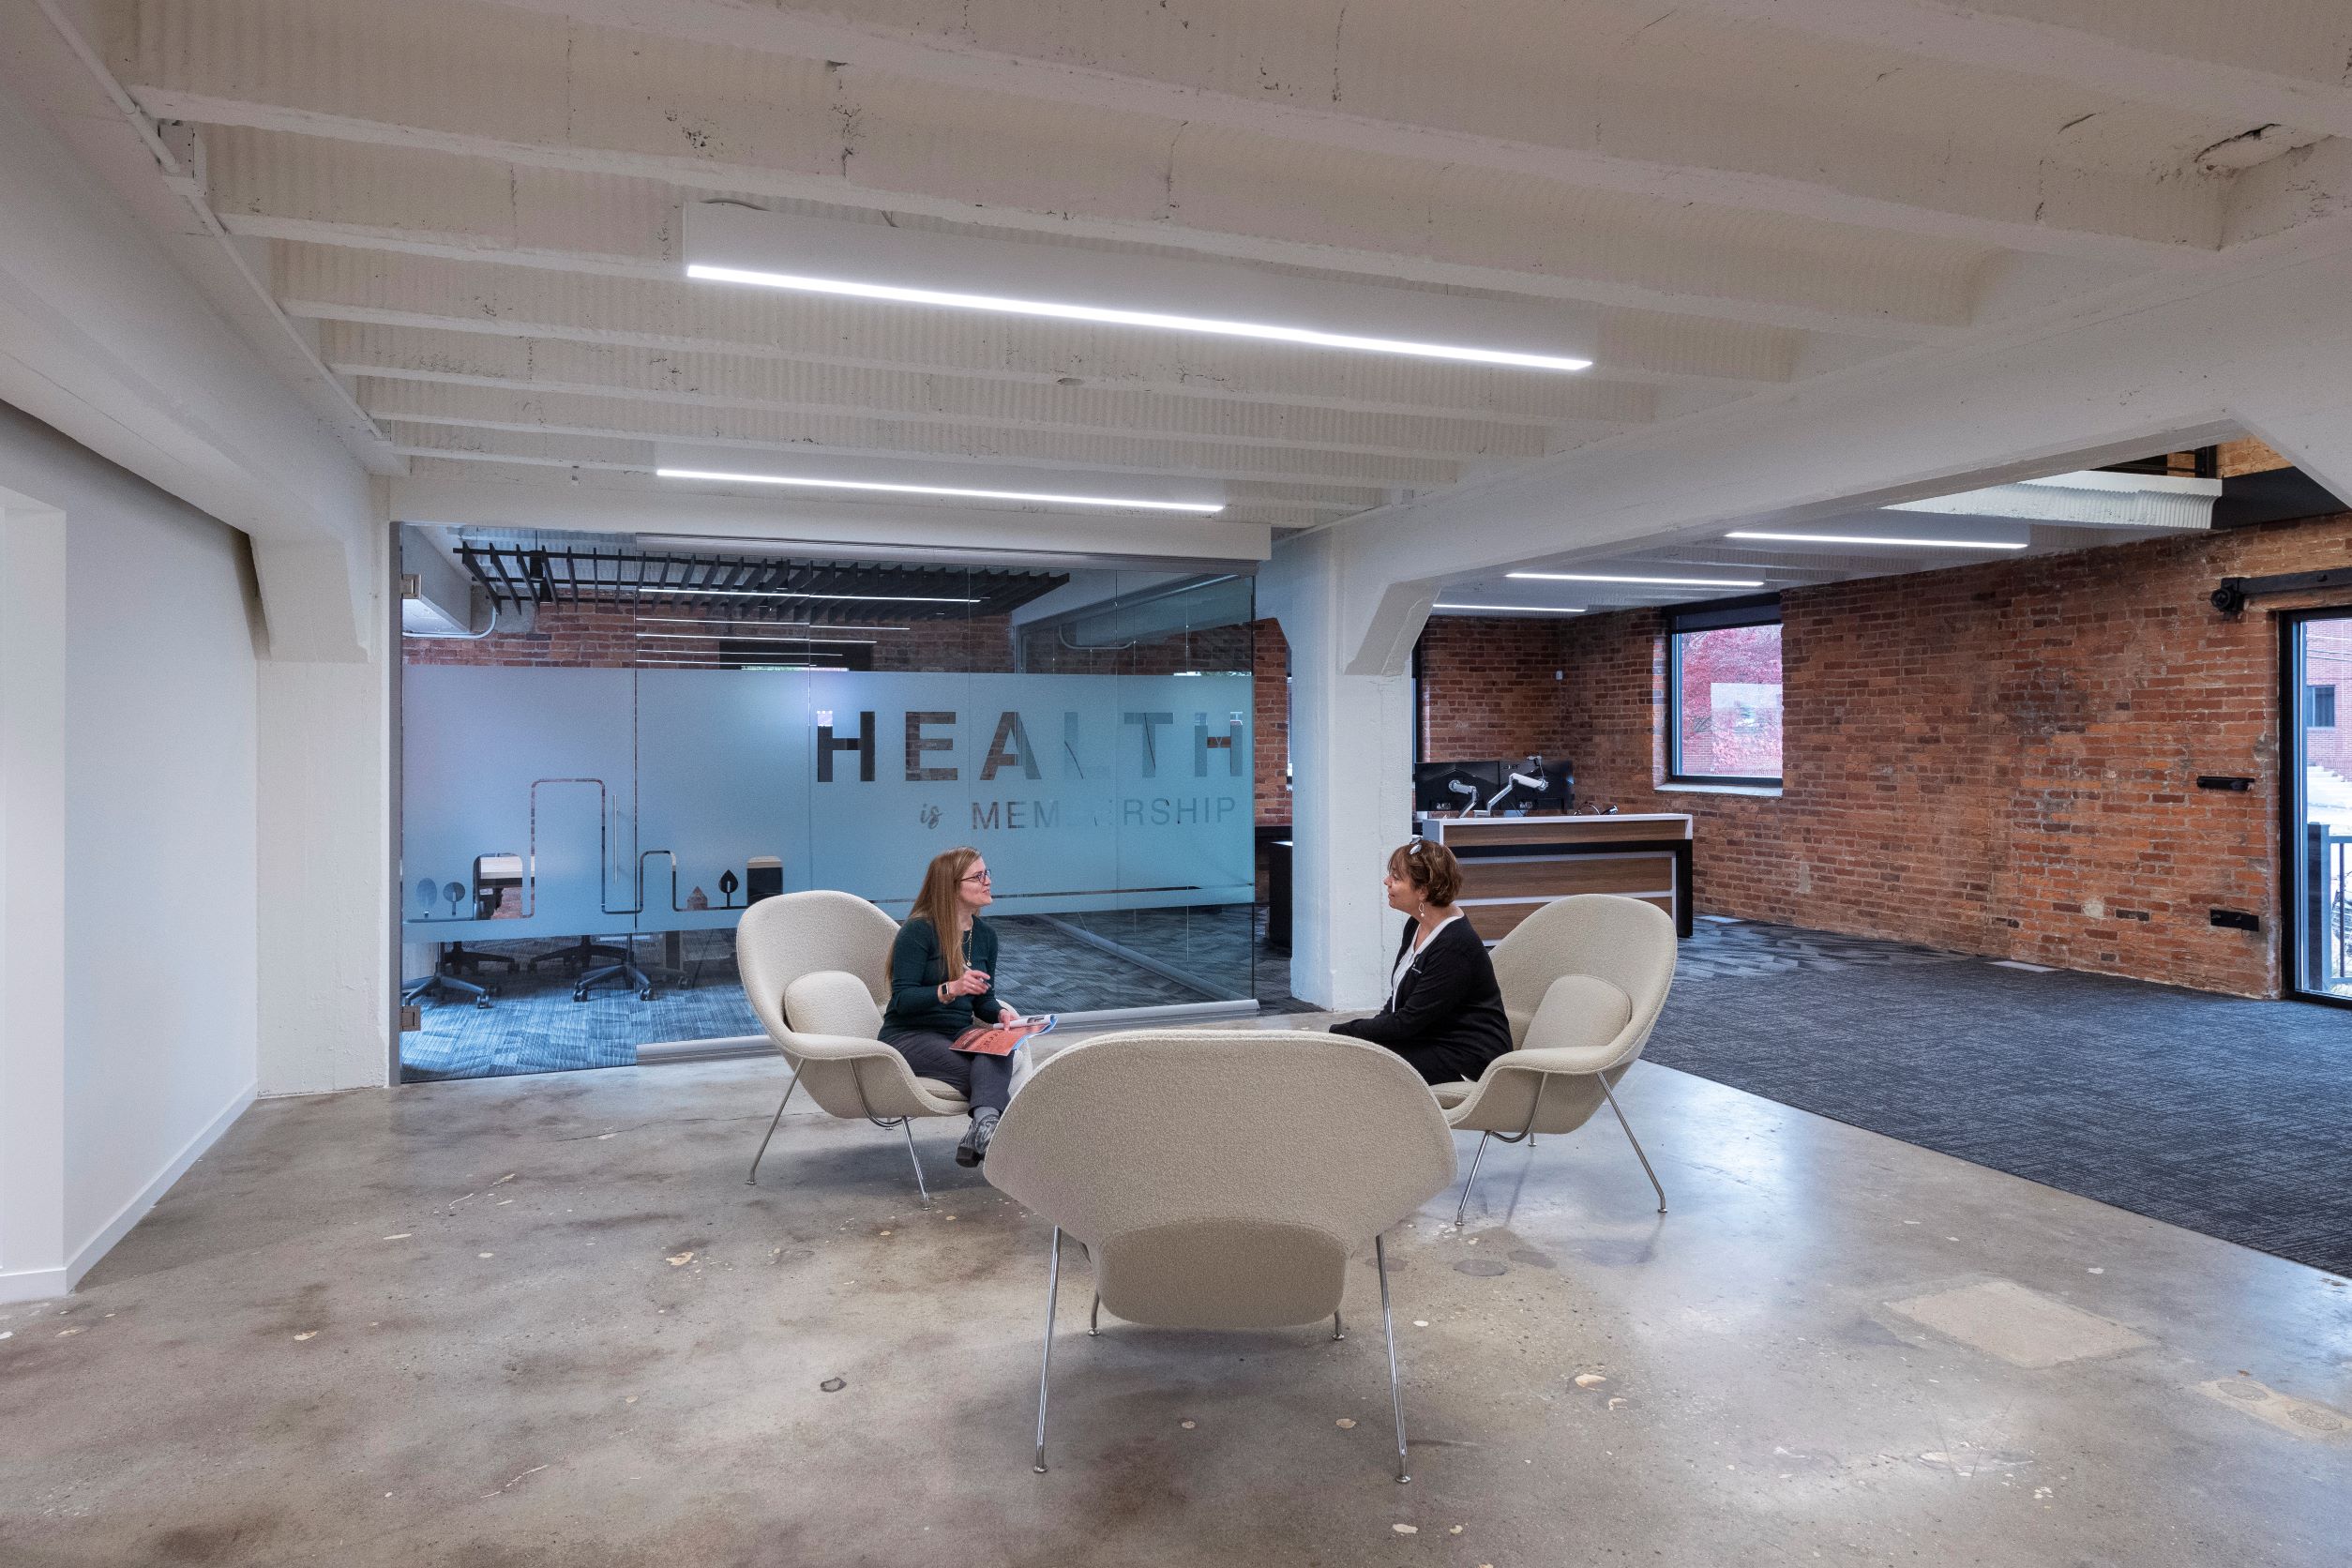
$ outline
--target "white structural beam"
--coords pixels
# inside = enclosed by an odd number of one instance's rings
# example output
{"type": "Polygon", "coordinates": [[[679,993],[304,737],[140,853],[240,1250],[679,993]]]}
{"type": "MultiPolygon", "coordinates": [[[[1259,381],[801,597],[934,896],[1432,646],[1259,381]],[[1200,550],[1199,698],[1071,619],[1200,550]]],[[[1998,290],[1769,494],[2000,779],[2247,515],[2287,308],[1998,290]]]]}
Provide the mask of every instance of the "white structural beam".
{"type": "Polygon", "coordinates": [[[1637,422],[1656,406],[1644,388],[1612,384],[1644,378],[1726,392],[1786,382],[1794,372],[1798,335],[1763,328],[1696,333],[1670,316],[1604,323],[1602,380],[1244,344],[1170,343],[1168,335],[1083,324],[965,320],[911,307],[784,296],[766,291],[725,291],[696,284],[533,272],[486,264],[409,258],[393,266],[360,250],[290,244],[279,249],[276,288],[288,311],[306,318],[739,355],[847,368],[944,373],[994,380],[1325,408],[1566,425],[1584,419],[1637,422]]]}
{"type": "MultiPolygon", "coordinates": [[[[585,483],[609,490],[674,496],[684,493],[722,492],[772,506],[785,503],[776,486],[662,479],[654,471],[667,465],[660,444],[644,441],[482,432],[445,427],[400,427],[400,450],[412,460],[413,477],[535,484],[556,492],[555,469],[571,486],[585,483]]],[[[1378,496],[1340,500],[1298,500],[1282,493],[1299,487],[1228,481],[1222,488],[1229,508],[1217,520],[1244,521],[1259,528],[1304,529],[1370,509],[1380,503],[1378,496]]],[[[926,514],[969,516],[976,520],[1043,511],[1028,504],[975,502],[956,506],[922,505],[926,514]]],[[[859,492],[841,492],[837,499],[849,502],[859,492]]],[[[758,467],[737,460],[734,468],[758,467]]],[[[821,492],[811,491],[801,499],[816,499],[821,492]]]]}
{"type": "Polygon", "coordinates": [[[2352,8],[2331,0],[2136,0],[2125,7],[2104,0],[1692,0],[1692,9],[1721,17],[1768,23],[1826,38],[1889,49],[1929,59],[2061,81],[2133,102],[2188,109],[2251,128],[2273,124],[2352,138],[2352,8]]]}
{"type": "Polygon", "coordinates": [[[2352,494],[2352,253],[2338,248],[2221,280],[2145,292],[2096,319],[2028,333],[1895,376],[1870,367],[1794,391],[1767,407],[1732,408],[1570,460],[1542,460],[1498,478],[1352,520],[1341,535],[1355,604],[1368,605],[1353,656],[1361,666],[1393,666],[1399,633],[1432,583],[1573,553],[1588,559],[1712,533],[1732,520],[1792,523],[2140,455],[2166,444],[2202,444],[2243,426],[2273,443],[2340,494],[2352,494]]]}
{"type": "MultiPolygon", "coordinates": [[[[1212,181],[1215,200],[1197,221],[1162,174],[1134,173],[1155,184],[1167,210],[1144,219],[1128,216],[1133,200],[1024,223],[991,207],[944,211],[960,222],[1052,238],[1139,241],[1156,249],[1356,276],[1388,284],[1439,285],[1555,302],[1714,317],[1736,323],[1927,341],[1965,324],[1983,247],[1851,229],[1742,220],[1459,169],[1340,169],[1320,158],[1187,172],[1184,182],[1212,181]]],[[[234,125],[203,130],[209,201],[237,234],[450,255],[497,255],[516,263],[634,276],[673,276],[681,257],[676,188],[668,179],[418,149],[394,140],[354,141],[234,125]]],[[[857,205],[875,206],[882,192],[863,192],[857,205]]],[[[1170,154],[1190,160],[1205,155],[1197,146],[1170,154]]]]}
{"type": "Polygon", "coordinates": [[[373,524],[369,475],[167,258],[155,236],[114,202],[83,164],[3,86],[0,93],[0,398],[59,429],[84,445],[251,536],[274,657],[357,661],[369,643],[367,544],[373,524]]]}
{"type": "MultiPolygon", "coordinates": [[[[856,415],[922,427],[948,425],[970,430],[1040,431],[1111,436],[1146,433],[1252,446],[1304,448],[1380,456],[1514,459],[1545,455],[1548,440],[1542,427],[1420,415],[1357,414],[1276,403],[1220,405],[1204,399],[894,370],[819,367],[708,354],[665,353],[630,346],[515,339],[326,323],[321,337],[322,356],[340,375],[798,415],[856,415]]],[[[1594,435],[1639,421],[1578,421],[1594,435]]]]}
{"type": "MultiPolygon", "coordinates": [[[[886,122],[866,133],[867,114],[928,94],[1000,97],[1031,104],[1024,129],[1037,129],[1057,110],[1060,129],[1149,117],[1191,135],[1210,130],[1490,172],[1631,196],[1735,208],[2020,249],[2154,264],[2219,243],[2221,180],[2093,170],[1940,135],[1858,135],[1832,106],[1741,101],[1729,81],[1706,93],[1654,83],[1625,68],[1635,39],[1605,37],[1576,7],[1451,8],[1410,3],[1255,8],[1203,18],[1203,37],[1191,40],[1149,8],[997,8],[983,13],[947,0],[894,7],[891,19],[870,21],[786,5],[747,8],[712,0],[513,0],[573,29],[575,103],[595,103],[593,53],[629,52],[601,39],[606,29],[635,29],[707,46],[740,75],[758,69],[741,51],[797,58],[827,72],[839,102],[854,112],[860,136],[832,136],[854,182],[871,150],[898,166],[886,122]],[[1210,20],[1244,29],[1247,49],[1227,46],[1209,34],[1210,20]]],[[[154,58],[139,82],[179,84],[169,99],[201,119],[258,109],[195,101],[210,93],[178,60],[154,58]]],[[[707,99],[692,123],[715,125],[707,99]]],[[[904,211],[914,188],[890,198],[904,211]]]]}
{"type": "Polygon", "coordinates": [[[1046,465],[1086,473],[1146,473],[1430,490],[1452,482],[1460,471],[1446,460],[1166,439],[1143,433],[1111,436],[1046,430],[980,432],[951,424],[922,427],[858,415],[797,414],[620,400],[569,394],[520,395],[501,389],[406,381],[361,382],[360,403],[378,423],[437,424],[494,430],[656,439],[714,445],[874,457],[949,457],[962,462],[1046,465]]]}
{"type": "Polygon", "coordinates": [[[977,543],[1000,551],[1144,560],[1259,561],[1270,553],[1270,533],[1264,525],[1214,519],[1095,518],[823,501],[782,502],[768,497],[714,494],[688,487],[612,489],[600,484],[552,486],[476,481],[420,473],[393,484],[392,510],[402,521],[460,526],[712,536],[766,541],[821,551],[829,547],[888,547],[911,550],[970,549],[977,543]]]}

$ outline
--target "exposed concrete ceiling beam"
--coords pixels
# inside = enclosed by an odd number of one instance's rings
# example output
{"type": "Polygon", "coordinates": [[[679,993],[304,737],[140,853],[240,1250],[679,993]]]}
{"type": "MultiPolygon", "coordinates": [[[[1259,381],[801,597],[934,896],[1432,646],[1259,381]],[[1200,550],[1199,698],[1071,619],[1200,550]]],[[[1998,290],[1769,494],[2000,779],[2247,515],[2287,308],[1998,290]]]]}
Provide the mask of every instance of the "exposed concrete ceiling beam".
{"type": "Polygon", "coordinates": [[[1691,8],[1725,17],[1765,22],[1823,38],[1886,48],[1926,58],[2058,80],[2127,100],[2190,110],[2251,128],[2274,124],[2352,138],[2352,80],[2344,72],[2352,54],[2352,9],[2333,0],[2139,0],[2122,7],[2088,0],[1690,0],[1691,8]]]}
{"type": "MultiPolygon", "coordinates": [[[[383,585],[370,572],[381,495],[369,473],[177,265],[168,245],[0,80],[0,399],[250,538],[272,657],[293,660],[358,662],[377,639],[369,605],[383,585]]],[[[111,138],[128,134],[104,105],[83,128],[111,138]]],[[[8,21],[46,29],[39,17],[11,14],[8,21]]]]}
{"type": "MultiPolygon", "coordinates": [[[[490,264],[412,259],[393,267],[339,248],[280,245],[275,283],[281,304],[297,316],[733,354],[863,369],[945,372],[988,378],[1241,400],[1271,401],[1347,411],[1500,418],[1559,426],[1588,418],[1639,420],[1655,411],[1644,385],[1575,376],[1409,362],[1241,344],[1170,341],[1170,335],[1065,323],[967,319],[909,308],[788,296],[766,291],[526,272],[490,264]]],[[[1742,327],[1740,338],[1683,333],[1676,318],[1642,317],[1603,341],[1618,367],[1635,359],[1702,391],[1740,391],[1787,380],[1796,335],[1742,327]]]]}
{"type": "Polygon", "coordinates": [[[932,431],[855,415],[807,415],[647,403],[559,394],[521,396],[497,389],[364,379],[357,387],[361,404],[373,419],[492,430],[640,438],[722,446],[864,457],[927,458],[1104,473],[1158,474],[1431,490],[1452,483],[1461,471],[1444,460],[1382,457],[1171,440],[1151,435],[1107,437],[1052,432],[964,432],[959,426],[932,431]]]}
{"type": "MultiPolygon", "coordinates": [[[[1842,363],[1890,348],[1879,339],[1801,332],[1666,313],[1605,309],[1563,302],[1548,306],[1547,314],[1591,353],[1596,367],[1578,379],[1665,385],[1781,381],[1797,373],[1801,356],[1828,354],[1842,363]]],[[[239,233],[300,244],[305,249],[345,249],[431,258],[462,264],[505,263],[531,275],[550,272],[656,283],[683,280],[683,269],[617,264],[611,255],[487,249],[468,234],[410,231],[391,235],[372,227],[239,219],[239,233]]],[[[897,321],[930,326],[935,335],[962,328],[976,332],[1003,323],[954,312],[852,302],[867,325],[882,319],[867,312],[885,310],[897,321]]],[[[1108,327],[1144,353],[1180,355],[1194,363],[1231,351],[1227,343],[1170,345],[1167,334],[1108,327]]],[[[1314,367],[1366,359],[1288,347],[1271,351],[1294,364],[1314,367]]],[[[691,295],[712,301],[742,294],[741,285],[695,284],[691,295]]],[[[1383,359],[1377,368],[1405,373],[1415,366],[1383,359]]],[[[840,303],[797,296],[803,304],[840,303]]]]}
{"type": "MultiPolygon", "coordinates": [[[[1005,225],[1066,239],[1122,240],[1210,256],[1403,282],[1904,340],[1931,340],[1967,324],[1973,278],[1990,252],[1977,246],[1707,214],[1685,205],[1645,214],[1643,204],[1478,172],[1400,165],[1344,186],[1327,157],[1217,171],[1214,202],[1185,203],[1155,173],[1146,180],[1167,210],[1137,219],[1133,192],[1114,199],[1070,191],[1047,213],[940,204],[919,191],[909,204],[969,224],[1005,225]],[[1214,229],[1186,217],[1198,204],[1214,211],[1214,229]]],[[[231,125],[207,128],[209,198],[236,233],[449,255],[505,254],[521,263],[645,277],[674,276],[681,263],[676,187],[661,179],[418,150],[390,136],[356,142],[231,125]]],[[[882,191],[863,190],[855,205],[897,210],[882,191]]],[[[815,192],[828,202],[847,199],[829,183],[815,192]]]]}
{"type": "MultiPolygon", "coordinates": [[[[1407,457],[1511,459],[1543,456],[1548,448],[1545,431],[1531,427],[1391,415],[1354,415],[1272,404],[1215,405],[1204,400],[890,371],[813,367],[731,356],[324,323],[320,348],[333,369],[344,375],[785,414],[863,416],[922,427],[1121,436],[1141,433],[1259,446],[1407,457]]],[[[1621,427],[1595,422],[1591,437],[1621,427]]]]}
{"type": "MultiPolygon", "coordinates": [[[[2158,264],[2219,244],[2224,180],[2164,172],[2133,178],[1934,136],[1860,135],[1832,109],[1661,91],[1593,59],[1574,8],[1529,8],[1484,19],[1497,52],[1458,46],[1482,19],[1455,8],[1393,5],[1344,19],[1335,6],[1251,9],[1248,52],[1203,38],[1190,45],[1147,8],[1080,18],[1038,8],[973,8],[945,0],[897,7],[897,25],[776,4],[750,8],[717,0],[506,0],[572,30],[595,53],[627,53],[595,38],[612,27],[710,45],[714,60],[748,50],[819,63],[850,110],[899,82],[1012,98],[1096,116],[1155,117],[1172,128],[1214,128],[1339,150],[1477,168],[1577,187],[1923,234],[2001,248],[2158,264]]],[[[689,113],[691,125],[713,127],[707,104],[689,113]]]]}
{"type": "Polygon", "coordinates": [[[1382,663],[1426,600],[1427,585],[1535,561],[1590,560],[1713,533],[1731,519],[1801,522],[2137,456],[2161,444],[2196,444],[2248,430],[2340,494],[2352,494],[2352,405],[2340,367],[2352,360],[2352,251],[2339,247],[2225,279],[2162,279],[2088,318],[1885,373],[1872,368],[1620,443],[1572,466],[1543,459],[1499,477],[1353,520],[1334,535],[1361,615],[1357,664],[1382,663]]]}
{"type": "MultiPolygon", "coordinates": [[[[418,425],[400,428],[413,473],[490,475],[502,482],[537,486],[558,495],[583,483],[654,495],[683,496],[726,494],[787,507],[796,505],[772,487],[665,480],[655,476],[657,443],[637,439],[528,435],[418,425]]],[[[1382,492],[1362,492],[1336,487],[1315,492],[1302,487],[1253,482],[1228,482],[1224,488],[1229,509],[1221,517],[1284,528],[1304,528],[1370,509],[1384,499],[1382,492]]],[[[958,509],[976,518],[1040,512],[1044,509],[1023,504],[970,503],[915,504],[924,513],[958,509]]],[[[831,498],[808,491],[807,502],[877,506],[894,503],[852,495],[831,498]]]]}
{"type": "Polygon", "coordinates": [[[781,503],[770,498],[616,489],[599,482],[550,487],[446,474],[424,463],[392,487],[391,512],[398,520],[446,526],[741,537],[765,545],[805,542],[815,553],[850,545],[965,550],[982,541],[1002,550],[1154,560],[1256,561],[1269,554],[1270,532],[1266,524],[1210,518],[1180,520],[1065,517],[1036,513],[972,513],[957,509],[781,503]]]}

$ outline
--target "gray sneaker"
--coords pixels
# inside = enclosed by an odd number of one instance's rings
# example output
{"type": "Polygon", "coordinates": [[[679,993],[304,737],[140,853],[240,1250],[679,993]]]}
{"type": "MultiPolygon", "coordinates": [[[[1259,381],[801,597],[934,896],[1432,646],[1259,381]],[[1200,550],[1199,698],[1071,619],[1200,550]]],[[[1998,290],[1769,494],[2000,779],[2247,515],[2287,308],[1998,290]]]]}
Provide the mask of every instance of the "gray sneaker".
{"type": "Polygon", "coordinates": [[[987,1150],[998,1124],[1000,1112],[994,1108],[984,1108],[973,1115],[971,1124],[956,1151],[956,1159],[958,1166],[974,1167],[985,1161],[987,1150]]]}

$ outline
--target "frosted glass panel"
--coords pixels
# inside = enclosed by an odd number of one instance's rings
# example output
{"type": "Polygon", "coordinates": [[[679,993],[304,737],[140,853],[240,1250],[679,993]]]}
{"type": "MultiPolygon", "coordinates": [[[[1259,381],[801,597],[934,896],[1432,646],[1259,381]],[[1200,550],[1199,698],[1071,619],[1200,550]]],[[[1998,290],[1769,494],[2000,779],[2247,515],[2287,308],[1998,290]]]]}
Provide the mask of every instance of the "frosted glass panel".
{"type": "Polygon", "coordinates": [[[746,907],[771,893],[826,887],[856,893],[903,919],[933,855],[970,843],[989,860],[1006,991],[1021,1005],[1068,1012],[1251,999],[1256,979],[1253,686],[1249,580],[1152,578],[692,561],[591,547],[573,555],[531,543],[460,548],[460,560],[504,559],[477,581],[556,583],[553,598],[517,603],[486,637],[411,638],[403,668],[402,967],[426,1013],[402,1048],[411,1078],[629,1063],[642,1044],[756,1033],[733,962],[732,935],[746,907]],[[708,581],[767,584],[740,594],[613,586],[694,568],[708,581]],[[827,605],[808,583],[840,590],[827,605]]]}

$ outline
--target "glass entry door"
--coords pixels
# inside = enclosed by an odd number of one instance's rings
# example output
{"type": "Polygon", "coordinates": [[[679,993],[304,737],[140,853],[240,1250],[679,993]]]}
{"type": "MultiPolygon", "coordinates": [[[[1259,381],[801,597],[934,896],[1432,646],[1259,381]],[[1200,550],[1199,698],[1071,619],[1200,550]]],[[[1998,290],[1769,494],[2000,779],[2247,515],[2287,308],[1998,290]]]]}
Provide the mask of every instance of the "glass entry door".
{"type": "Polygon", "coordinates": [[[2287,857],[2293,951],[2286,956],[2292,988],[2300,995],[2352,1004],[2352,733],[2347,733],[2352,705],[2352,611],[2323,611],[2289,617],[2284,627],[2283,700],[2287,857]]]}

